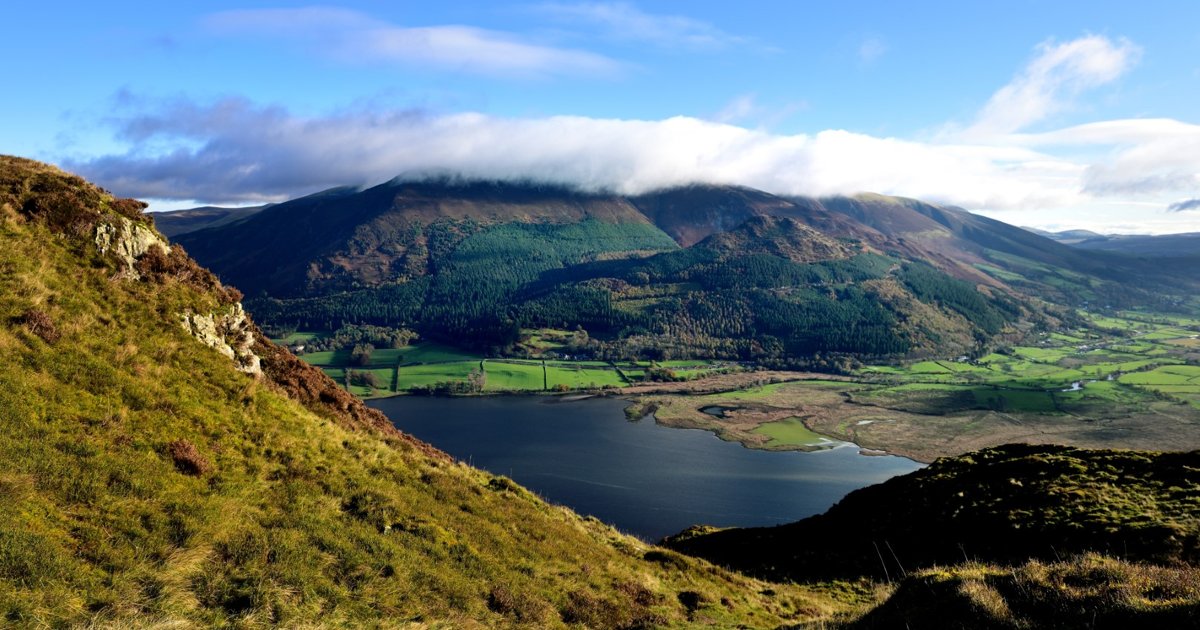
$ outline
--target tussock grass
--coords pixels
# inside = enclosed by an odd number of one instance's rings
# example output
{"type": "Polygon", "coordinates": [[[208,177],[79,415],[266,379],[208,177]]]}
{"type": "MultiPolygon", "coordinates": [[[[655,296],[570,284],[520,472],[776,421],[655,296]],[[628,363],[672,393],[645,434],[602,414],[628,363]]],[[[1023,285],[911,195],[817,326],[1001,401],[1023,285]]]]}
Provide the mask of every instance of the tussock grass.
{"type": "Polygon", "coordinates": [[[1046,563],[1034,561],[1011,567],[981,564],[932,568],[907,577],[882,604],[837,627],[848,628],[936,627],[943,628],[1194,628],[1200,625],[1200,569],[1187,566],[1166,567],[1131,562],[1089,553],[1069,560],[1046,563]]]}

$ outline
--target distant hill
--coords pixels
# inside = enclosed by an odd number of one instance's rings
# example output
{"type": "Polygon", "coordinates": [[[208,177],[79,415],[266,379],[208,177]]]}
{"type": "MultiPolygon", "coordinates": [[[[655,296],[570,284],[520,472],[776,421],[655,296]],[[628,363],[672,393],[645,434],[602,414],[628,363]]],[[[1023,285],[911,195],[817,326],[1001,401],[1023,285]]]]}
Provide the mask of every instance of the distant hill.
{"type": "Polygon", "coordinates": [[[260,206],[231,208],[223,207],[207,206],[184,210],[151,213],[153,219],[157,230],[165,236],[170,237],[175,237],[181,234],[198,230],[228,224],[249,217],[268,206],[260,206]]]}
{"type": "Polygon", "coordinates": [[[1185,258],[1200,259],[1200,233],[1184,233],[1157,235],[1104,235],[1084,230],[1071,230],[1062,232],[1047,232],[1043,235],[1056,241],[1082,249],[1115,253],[1133,257],[1150,258],[1185,258]]]}
{"type": "Polygon", "coordinates": [[[1060,231],[1056,232],[1027,227],[1021,228],[1064,244],[1069,245],[1092,239],[1104,239],[1109,238],[1105,235],[1089,230],[1080,229],[1060,231]]]}

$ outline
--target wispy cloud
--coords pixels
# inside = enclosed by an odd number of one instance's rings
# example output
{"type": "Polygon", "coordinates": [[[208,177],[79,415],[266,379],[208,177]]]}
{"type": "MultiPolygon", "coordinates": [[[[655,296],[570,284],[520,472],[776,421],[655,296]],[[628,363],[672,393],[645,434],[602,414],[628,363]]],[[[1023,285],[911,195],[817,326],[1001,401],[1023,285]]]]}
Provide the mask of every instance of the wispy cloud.
{"type": "Polygon", "coordinates": [[[782,121],[809,106],[805,101],[795,101],[779,106],[768,105],[760,103],[756,93],[747,93],[736,96],[712,116],[711,120],[722,123],[739,123],[744,125],[751,124],[760,127],[769,127],[782,121]]]}
{"type": "Polygon", "coordinates": [[[1140,48],[1125,39],[1114,40],[1101,36],[1088,36],[1061,43],[1045,42],[1038,47],[1038,55],[1012,81],[996,92],[980,112],[974,124],[962,133],[969,137],[984,137],[1017,132],[1071,106],[1071,99],[1084,90],[1111,82],[1128,70],[1140,56],[1140,48]]]}
{"type": "Polygon", "coordinates": [[[558,20],[598,27],[607,37],[649,43],[663,48],[716,49],[747,43],[747,39],[726,32],[707,22],[684,16],[647,13],[628,3],[623,2],[551,3],[536,5],[535,9],[540,13],[558,20]]]}
{"type": "Polygon", "coordinates": [[[515,34],[460,25],[402,26],[382,21],[360,12],[337,8],[307,7],[309,8],[241,10],[216,13],[205,19],[205,27],[215,34],[238,36],[267,37],[296,43],[319,55],[328,56],[346,63],[387,63],[430,66],[478,75],[529,77],[589,75],[614,75],[621,71],[622,63],[605,56],[587,51],[552,46],[529,41],[515,34]]]}
{"type": "Polygon", "coordinates": [[[1200,198],[1194,198],[1170,204],[1167,210],[1174,212],[1179,212],[1200,210],[1200,198]]]}
{"type": "Polygon", "coordinates": [[[861,63],[869,65],[873,63],[885,54],[888,49],[886,42],[881,38],[872,36],[863,40],[859,46],[858,51],[858,56],[861,63]]]}

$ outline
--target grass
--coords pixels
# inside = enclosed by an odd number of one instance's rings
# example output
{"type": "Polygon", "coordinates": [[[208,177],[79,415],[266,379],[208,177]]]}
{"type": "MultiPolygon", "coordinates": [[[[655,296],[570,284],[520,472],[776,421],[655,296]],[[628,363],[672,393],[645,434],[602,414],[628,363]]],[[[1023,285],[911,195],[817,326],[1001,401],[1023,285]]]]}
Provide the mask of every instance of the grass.
{"type": "Polygon", "coordinates": [[[1200,570],[1187,566],[1157,566],[1096,554],[1084,554],[1073,558],[1048,562],[1030,561],[1014,566],[975,563],[927,569],[906,576],[891,593],[887,601],[844,622],[831,624],[835,628],[910,627],[1032,628],[1103,627],[1193,627],[1200,612],[1200,570]]]}
{"type": "Polygon", "coordinates": [[[544,374],[542,365],[538,363],[523,363],[491,360],[484,363],[487,379],[485,390],[490,391],[540,391],[544,389],[544,374]]]}
{"type": "MultiPolygon", "coordinates": [[[[482,363],[488,376],[484,392],[536,392],[564,387],[570,390],[621,387],[643,378],[650,363],[614,365],[606,361],[592,360],[572,360],[486,359],[482,356],[433,342],[419,342],[402,349],[375,349],[365,369],[394,371],[383,378],[383,372],[378,372],[379,382],[387,385],[377,389],[351,387],[351,392],[363,397],[387,396],[441,383],[466,381],[469,373],[482,363]]],[[[345,369],[361,369],[350,364],[350,352],[346,350],[307,353],[300,357],[307,362],[321,367],[339,383],[344,383],[345,369]]],[[[699,378],[712,374],[718,368],[707,360],[672,360],[652,364],[673,370],[677,376],[688,379],[699,378]]],[[[561,331],[547,329],[531,332],[530,340],[552,338],[561,331]]]]}
{"type": "Polygon", "coordinates": [[[305,343],[314,339],[320,338],[322,335],[316,332],[294,332],[289,334],[285,337],[272,339],[273,343],[289,346],[305,343]]]}
{"type": "Polygon", "coordinates": [[[561,385],[571,389],[588,389],[607,386],[618,387],[627,384],[614,369],[574,368],[547,365],[548,384],[551,389],[561,385]]]}
{"type": "Polygon", "coordinates": [[[829,439],[809,430],[800,418],[794,417],[763,424],[752,432],[768,437],[770,439],[763,445],[768,448],[789,446],[810,447],[820,446],[830,443],[829,439]]]}
{"type": "Polygon", "coordinates": [[[465,381],[472,370],[478,369],[481,362],[477,360],[438,363],[407,365],[397,368],[398,390],[403,391],[416,387],[430,386],[453,381],[465,381]]]}
{"type": "Polygon", "coordinates": [[[1091,447],[1200,448],[1200,369],[1190,348],[1178,344],[1179,323],[1151,321],[1142,313],[1138,320],[1098,315],[1086,326],[1030,336],[1027,344],[991,352],[974,361],[926,360],[909,364],[864,366],[849,380],[802,381],[727,391],[693,398],[650,395],[640,403],[659,406],[659,421],[672,426],[706,429],[750,447],[767,447],[756,427],[801,414],[810,426],[826,435],[926,461],[1008,441],[1051,440],[1091,447]],[[735,422],[715,423],[698,409],[717,400],[747,409],[735,422]],[[1163,339],[1146,339],[1153,331],[1164,331],[1163,339]]]}

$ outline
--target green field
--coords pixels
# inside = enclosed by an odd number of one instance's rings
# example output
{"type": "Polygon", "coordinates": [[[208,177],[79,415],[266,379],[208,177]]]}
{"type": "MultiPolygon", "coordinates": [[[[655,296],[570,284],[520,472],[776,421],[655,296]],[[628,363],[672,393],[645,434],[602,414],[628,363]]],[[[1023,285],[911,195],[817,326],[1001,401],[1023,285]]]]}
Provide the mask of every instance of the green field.
{"type": "MultiPolygon", "coordinates": [[[[893,405],[923,413],[943,414],[955,409],[983,409],[1015,413],[1092,413],[1105,401],[1129,405],[1157,397],[1200,406],[1200,350],[1200,323],[1186,317],[1128,313],[1105,315],[1082,313],[1090,323],[1078,328],[1044,332],[1028,339],[1027,344],[998,349],[975,360],[963,358],[926,360],[905,364],[866,366],[857,372],[857,384],[848,389],[856,399],[872,404],[893,405]],[[1085,392],[1070,391],[1079,382],[1085,392]]],[[[643,380],[651,367],[670,370],[676,377],[693,380],[731,367],[702,360],[677,359],[657,362],[611,363],[603,361],[526,358],[492,359],[441,344],[421,341],[405,348],[375,350],[366,366],[351,366],[349,350],[317,352],[301,355],[304,360],[319,366],[345,386],[345,369],[371,370],[380,386],[374,389],[352,385],[352,392],[363,397],[384,396],[447,383],[465,383],[471,371],[482,367],[487,376],[482,391],[491,392],[593,389],[624,386],[643,380]]],[[[562,348],[574,333],[552,329],[527,330],[523,347],[549,351],[562,348]]],[[[750,400],[772,396],[777,385],[715,395],[750,400]]],[[[297,332],[280,341],[302,342],[315,338],[315,333],[297,332]]],[[[824,387],[847,388],[845,383],[818,382],[824,387]]]]}
{"type": "MultiPolygon", "coordinates": [[[[629,363],[615,364],[598,360],[489,359],[478,354],[431,342],[419,342],[403,348],[374,349],[367,364],[361,366],[351,365],[351,354],[348,349],[300,354],[302,359],[321,368],[342,386],[347,387],[346,370],[367,371],[374,374],[379,387],[371,388],[359,385],[348,385],[350,391],[365,398],[402,394],[417,388],[429,388],[451,383],[466,383],[471,372],[482,367],[486,375],[483,392],[532,392],[623,387],[644,378],[648,367],[668,368],[684,379],[698,378],[730,367],[701,360],[679,360],[656,363],[629,363]]],[[[561,338],[569,333],[550,329],[530,332],[531,343],[549,348],[554,346],[548,340],[561,338]]],[[[277,341],[314,339],[317,333],[295,333],[277,341]]]]}
{"type": "Polygon", "coordinates": [[[524,390],[539,391],[544,389],[544,372],[541,363],[489,360],[484,363],[487,378],[484,391],[501,391],[524,390]]]}
{"type": "MultiPolygon", "coordinates": [[[[1103,402],[1126,405],[1149,402],[1156,394],[1195,404],[1200,400],[1200,357],[1196,353],[1197,320],[1176,316],[1151,316],[1144,314],[1096,315],[1086,314],[1092,325],[1076,329],[1043,333],[1033,344],[1016,346],[988,354],[974,361],[925,360],[906,365],[866,366],[858,373],[865,383],[883,383],[890,386],[859,394],[855,398],[873,404],[897,405],[925,413],[943,413],[966,406],[1015,412],[1052,413],[1094,413],[1103,402]],[[1070,391],[1074,383],[1081,384],[1082,391],[1070,391]],[[968,388],[972,396],[964,397],[968,388]]],[[[751,398],[753,390],[740,394],[751,398]]]]}
{"type": "Polygon", "coordinates": [[[614,369],[584,368],[578,368],[554,366],[548,362],[547,367],[548,386],[552,389],[562,384],[571,389],[588,389],[608,386],[619,387],[627,384],[614,369]]]}
{"type": "Polygon", "coordinates": [[[793,417],[761,425],[752,432],[757,434],[766,436],[770,439],[763,445],[768,448],[777,447],[818,447],[830,444],[831,440],[808,429],[800,418],[793,417]]]}

